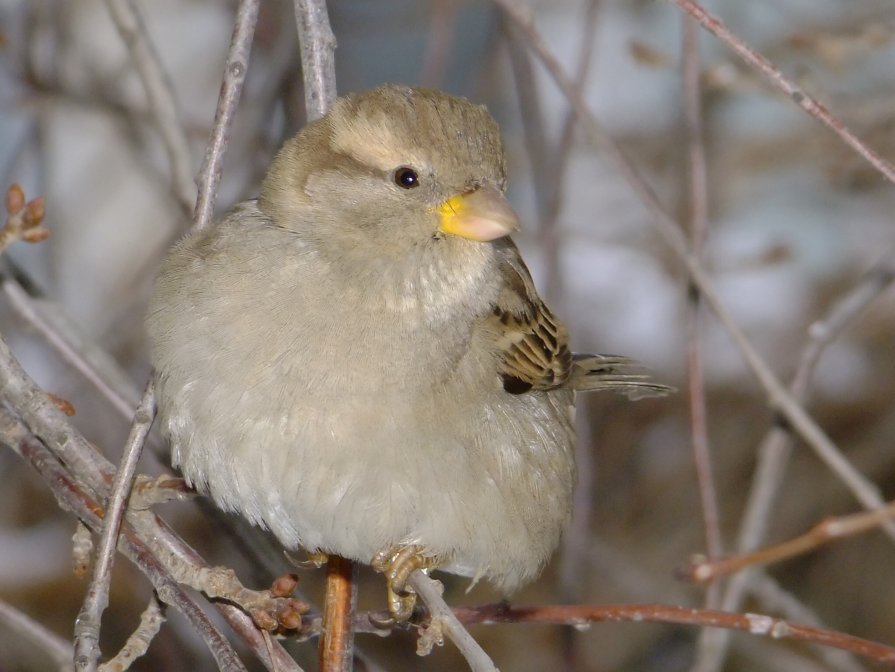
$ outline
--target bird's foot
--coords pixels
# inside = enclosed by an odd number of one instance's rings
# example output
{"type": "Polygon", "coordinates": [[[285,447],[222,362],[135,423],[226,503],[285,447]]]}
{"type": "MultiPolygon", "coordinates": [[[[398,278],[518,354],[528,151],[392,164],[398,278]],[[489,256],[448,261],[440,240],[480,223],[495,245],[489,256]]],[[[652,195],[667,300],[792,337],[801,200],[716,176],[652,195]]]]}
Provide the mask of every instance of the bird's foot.
{"type": "Polygon", "coordinates": [[[437,567],[437,558],[425,555],[419,546],[410,545],[380,552],[371,560],[371,565],[375,570],[384,574],[387,582],[389,611],[392,619],[397,623],[407,621],[412,614],[416,603],[416,593],[407,583],[412,573],[418,569],[426,571],[437,567]]]}
{"type": "Polygon", "coordinates": [[[287,552],[285,554],[290,563],[297,568],[302,570],[311,569],[319,569],[327,564],[329,557],[325,552],[318,550],[313,551],[307,551],[304,560],[300,560],[294,557],[291,553],[287,552]]]}

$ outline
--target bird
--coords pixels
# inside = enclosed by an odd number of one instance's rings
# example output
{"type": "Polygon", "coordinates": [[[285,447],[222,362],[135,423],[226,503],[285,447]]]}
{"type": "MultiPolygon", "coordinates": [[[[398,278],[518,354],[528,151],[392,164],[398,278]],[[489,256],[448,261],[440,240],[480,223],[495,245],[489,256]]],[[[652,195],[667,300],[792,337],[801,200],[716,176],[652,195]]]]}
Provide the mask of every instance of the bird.
{"type": "Polygon", "coordinates": [[[172,448],[172,461],[191,485],[221,506],[272,532],[285,547],[371,564],[387,576],[390,612],[398,620],[409,618],[414,596],[406,581],[413,569],[440,570],[488,582],[507,595],[536,578],[553,553],[570,518],[575,477],[573,415],[576,392],[608,389],[635,397],[665,394],[670,388],[653,381],[633,361],[621,356],[572,354],[567,329],[542,300],[511,236],[520,224],[506,197],[506,165],[499,127],[484,106],[436,90],[388,84],[337,99],[330,111],[285,142],[262,181],[258,198],[238,203],[214,226],[189,234],[176,243],[160,267],[146,321],[157,388],[159,422],[172,448]]]}

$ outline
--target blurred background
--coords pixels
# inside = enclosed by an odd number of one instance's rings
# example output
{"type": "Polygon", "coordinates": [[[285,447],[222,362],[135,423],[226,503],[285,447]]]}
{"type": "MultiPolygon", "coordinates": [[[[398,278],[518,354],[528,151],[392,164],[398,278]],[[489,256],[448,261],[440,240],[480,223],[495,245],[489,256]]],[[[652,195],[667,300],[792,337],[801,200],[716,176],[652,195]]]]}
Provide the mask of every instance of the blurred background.
{"type": "MultiPolygon", "coordinates": [[[[692,453],[686,388],[687,281],[680,264],[658,236],[643,205],[606,159],[570,123],[568,104],[499,11],[485,0],[330,0],[340,93],[392,82],[430,85],[486,103],[501,124],[510,164],[510,197],[525,224],[518,241],[544,295],[570,328],[576,349],[629,355],[645,363],[657,378],[682,390],[675,396],[635,403],[609,396],[590,396],[579,405],[581,479],[573,527],[543,578],[513,598],[514,603],[661,602],[701,607],[706,591],[676,579],[676,570],[707,548],[692,453]]],[[[0,10],[0,187],[19,181],[29,196],[45,195],[50,239],[38,245],[17,244],[6,253],[13,274],[51,312],[66,315],[137,397],[149,372],[142,319],[157,264],[189,222],[172,189],[171,170],[140,80],[102,0],[1,0],[0,10]]],[[[880,263],[893,263],[895,188],[821,125],[767,85],[712,37],[700,31],[709,217],[705,264],[725,304],[781,380],[790,382],[813,324],[880,263]]],[[[578,78],[592,110],[652,183],[669,212],[685,223],[690,213],[680,63],[683,15],[670,4],[641,0],[543,0],[525,5],[566,70],[578,78]]],[[[885,0],[716,0],[705,5],[884,156],[895,159],[895,6],[885,0]]],[[[857,467],[890,498],[895,488],[895,292],[881,293],[825,352],[814,375],[807,408],[857,467]]],[[[892,540],[874,531],[772,567],[746,595],[738,610],[790,615],[881,642],[895,642],[892,540]]],[[[0,451],[0,598],[69,640],[87,583],[71,573],[71,538],[75,525],[36,475],[12,451],[0,451]]],[[[225,162],[218,211],[256,194],[259,181],[279,143],[303,125],[303,95],[291,2],[263,2],[243,98],[225,162]]],[[[698,629],[640,624],[598,624],[582,629],[526,625],[475,626],[473,632],[502,670],[693,670],[698,629]]],[[[725,552],[735,549],[763,438],[775,423],[766,398],[726,332],[706,310],[702,330],[710,443],[725,552]]],[[[212,122],[236,4],[217,0],[157,0],[135,3],[174,91],[193,175],[198,172],[212,122]]],[[[73,423],[116,463],[129,423],[0,296],[0,330],[32,377],[77,408],[73,423]]],[[[786,540],[826,517],[860,510],[853,496],[807,446],[797,442],[777,475],[783,483],[767,526],[766,543],[786,540]]],[[[194,504],[160,506],[160,512],[212,563],[234,566],[247,585],[263,587],[290,565],[264,538],[228,535],[227,521],[194,504]]],[[[729,654],[714,670],[872,670],[859,660],[746,635],[733,635],[729,654]]],[[[411,633],[358,638],[367,670],[454,670],[466,667],[449,643],[424,660],[416,657],[411,633]]],[[[103,652],[113,654],[132,630],[150,592],[149,583],[120,557],[102,633],[103,652]]],[[[135,670],[213,669],[212,657],[171,609],[169,621],[135,670]]],[[[47,670],[50,662],[0,622],[0,670],[47,670]]],[[[499,599],[487,587],[444,576],[450,604],[478,604],[499,599]]],[[[364,572],[361,607],[384,608],[382,579],[364,572]]],[[[142,473],[163,473],[166,456],[162,450],[143,456],[142,473]]],[[[314,643],[291,646],[304,669],[316,669],[314,643]]],[[[323,572],[302,572],[302,589],[318,600],[323,572]]]]}

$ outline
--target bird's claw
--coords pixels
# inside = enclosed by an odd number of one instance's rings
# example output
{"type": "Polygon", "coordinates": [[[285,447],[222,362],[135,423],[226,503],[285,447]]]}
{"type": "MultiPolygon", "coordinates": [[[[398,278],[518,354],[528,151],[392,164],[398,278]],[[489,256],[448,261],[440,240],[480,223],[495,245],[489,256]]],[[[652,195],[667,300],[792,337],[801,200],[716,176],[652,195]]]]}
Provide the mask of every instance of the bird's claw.
{"type": "Polygon", "coordinates": [[[421,548],[413,545],[397,548],[378,553],[371,562],[372,567],[385,575],[387,583],[389,612],[394,623],[406,622],[412,614],[416,603],[416,593],[407,583],[412,573],[418,569],[427,571],[437,566],[437,559],[430,556],[424,555],[421,548]]]}

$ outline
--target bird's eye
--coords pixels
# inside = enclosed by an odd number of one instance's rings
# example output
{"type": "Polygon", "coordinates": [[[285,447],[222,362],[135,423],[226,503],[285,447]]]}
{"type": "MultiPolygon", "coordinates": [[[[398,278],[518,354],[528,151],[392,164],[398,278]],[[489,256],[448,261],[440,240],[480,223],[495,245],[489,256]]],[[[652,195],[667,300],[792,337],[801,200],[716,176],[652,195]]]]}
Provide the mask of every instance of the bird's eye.
{"type": "Polygon", "coordinates": [[[411,189],[419,186],[419,178],[416,171],[409,167],[401,167],[396,169],[394,175],[394,182],[400,187],[406,189],[411,189]]]}

